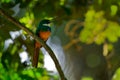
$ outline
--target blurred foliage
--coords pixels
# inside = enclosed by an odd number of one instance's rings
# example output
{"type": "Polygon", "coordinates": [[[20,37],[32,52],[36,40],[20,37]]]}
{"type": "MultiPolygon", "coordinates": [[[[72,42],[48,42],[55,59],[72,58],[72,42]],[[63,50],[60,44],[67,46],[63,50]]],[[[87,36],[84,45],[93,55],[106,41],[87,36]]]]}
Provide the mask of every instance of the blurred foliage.
{"type": "Polygon", "coordinates": [[[0,62],[0,79],[3,80],[35,80],[33,79],[40,80],[49,80],[53,78],[55,79],[53,80],[57,80],[57,76],[53,76],[49,75],[47,71],[45,71],[47,70],[43,68],[31,69],[25,69],[21,71],[18,72],[12,69],[8,69],[10,70],[8,71],[5,69],[4,68],[0,62]]]}
{"type": "MultiPolygon", "coordinates": [[[[120,36],[120,25],[116,22],[110,21],[105,19],[104,15],[104,11],[95,12],[94,10],[90,10],[86,13],[85,24],[84,28],[80,35],[80,40],[87,43],[91,43],[94,42],[98,44],[101,44],[107,41],[110,42],[116,42],[120,36]]],[[[112,14],[115,14],[113,11],[112,14]]]]}
{"type": "MultiPolygon", "coordinates": [[[[44,19],[45,18],[55,18],[54,23],[58,26],[60,26],[65,23],[65,24],[69,24],[70,19],[71,20],[75,20],[79,21],[77,23],[76,21],[72,23],[72,29],[70,26],[71,33],[69,37],[72,39],[80,38],[78,40],[86,44],[90,44],[94,43],[100,45],[105,44],[103,43],[108,43],[108,47],[111,49],[114,48],[112,44],[118,41],[120,37],[120,0],[0,0],[0,8],[1,8],[7,12],[7,13],[15,18],[26,26],[34,32],[40,20],[44,19]],[[83,22],[82,26],[81,22],[83,22]]],[[[7,21],[4,17],[0,15],[0,66],[0,79],[3,80],[21,80],[26,79],[31,80],[35,78],[35,79],[42,80],[50,80],[50,78],[53,78],[57,80],[59,78],[55,75],[50,75],[48,71],[42,67],[44,66],[43,58],[44,58],[42,54],[41,53],[39,61],[40,67],[41,68],[35,69],[30,69],[31,65],[30,63],[29,65],[25,62],[21,63],[21,58],[20,60],[19,54],[25,50],[28,54],[30,59],[33,51],[33,44],[34,42],[32,38],[23,31],[11,23],[7,21]],[[11,31],[13,32],[18,31],[19,35],[18,35],[14,33],[15,35],[14,39],[10,33],[11,31]],[[5,45],[6,40],[10,40],[10,42],[5,45]]],[[[113,75],[117,76],[112,80],[119,80],[119,68],[116,73],[113,75]]],[[[90,78],[84,78],[81,80],[93,80],[90,78]]]]}
{"type": "Polygon", "coordinates": [[[90,77],[84,77],[80,80],[94,80],[90,77]]]}
{"type": "Polygon", "coordinates": [[[120,80],[120,68],[118,68],[115,73],[112,79],[113,80],[120,80]]]}

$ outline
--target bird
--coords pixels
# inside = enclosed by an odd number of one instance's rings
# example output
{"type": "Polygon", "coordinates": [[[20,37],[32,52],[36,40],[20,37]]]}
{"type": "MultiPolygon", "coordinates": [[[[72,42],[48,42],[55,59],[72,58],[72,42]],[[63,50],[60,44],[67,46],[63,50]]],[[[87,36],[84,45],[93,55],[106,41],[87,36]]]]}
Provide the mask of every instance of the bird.
{"type": "MultiPolygon", "coordinates": [[[[45,19],[41,21],[40,22],[36,30],[35,36],[36,35],[41,39],[46,42],[50,36],[51,34],[51,29],[50,25],[51,21],[46,19],[45,19]]],[[[42,46],[39,42],[35,41],[34,46],[34,52],[33,56],[32,65],[33,67],[37,68],[38,64],[39,52],[39,50],[42,46]]]]}

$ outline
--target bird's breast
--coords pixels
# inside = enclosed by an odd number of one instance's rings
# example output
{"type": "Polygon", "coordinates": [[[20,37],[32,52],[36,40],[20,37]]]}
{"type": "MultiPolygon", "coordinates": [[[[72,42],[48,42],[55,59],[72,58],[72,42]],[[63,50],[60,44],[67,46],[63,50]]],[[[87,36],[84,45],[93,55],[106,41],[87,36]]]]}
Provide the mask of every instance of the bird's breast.
{"type": "Polygon", "coordinates": [[[50,31],[40,31],[39,34],[40,38],[44,40],[45,41],[48,39],[51,33],[50,31]]]}

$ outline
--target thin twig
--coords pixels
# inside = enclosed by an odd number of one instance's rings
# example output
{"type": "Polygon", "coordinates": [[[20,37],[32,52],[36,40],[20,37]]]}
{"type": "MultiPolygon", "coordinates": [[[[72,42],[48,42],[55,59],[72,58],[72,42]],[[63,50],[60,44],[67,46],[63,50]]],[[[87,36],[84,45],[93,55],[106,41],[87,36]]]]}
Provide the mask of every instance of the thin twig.
{"type": "Polygon", "coordinates": [[[3,16],[9,21],[14,24],[18,27],[25,31],[30,35],[36,40],[41,43],[41,44],[46,50],[49,54],[53,60],[57,69],[60,76],[61,80],[66,80],[65,76],[58,61],[54,53],[48,45],[42,40],[38,37],[31,31],[23,25],[18,21],[12,17],[10,16],[6,13],[0,8],[0,14],[3,16]]]}

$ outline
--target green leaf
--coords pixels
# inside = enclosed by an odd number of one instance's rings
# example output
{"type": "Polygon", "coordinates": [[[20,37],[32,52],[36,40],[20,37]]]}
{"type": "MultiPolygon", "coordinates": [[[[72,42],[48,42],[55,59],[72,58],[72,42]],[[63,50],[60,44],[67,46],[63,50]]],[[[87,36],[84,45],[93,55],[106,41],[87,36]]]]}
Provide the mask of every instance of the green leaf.
{"type": "Polygon", "coordinates": [[[115,16],[118,10],[118,7],[115,5],[111,5],[111,16],[115,16]]]}
{"type": "Polygon", "coordinates": [[[2,0],[2,3],[6,2],[4,3],[8,3],[12,0],[2,0]]]}
{"type": "Polygon", "coordinates": [[[101,4],[102,4],[102,0],[98,0],[98,3],[101,4]]]}
{"type": "Polygon", "coordinates": [[[120,68],[118,68],[115,73],[112,79],[113,80],[120,80],[120,68]]]}
{"type": "Polygon", "coordinates": [[[93,78],[91,77],[82,77],[82,79],[80,80],[93,80],[93,78]]]}

